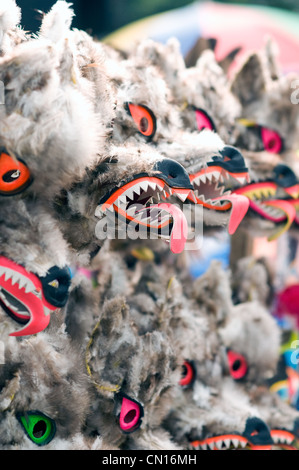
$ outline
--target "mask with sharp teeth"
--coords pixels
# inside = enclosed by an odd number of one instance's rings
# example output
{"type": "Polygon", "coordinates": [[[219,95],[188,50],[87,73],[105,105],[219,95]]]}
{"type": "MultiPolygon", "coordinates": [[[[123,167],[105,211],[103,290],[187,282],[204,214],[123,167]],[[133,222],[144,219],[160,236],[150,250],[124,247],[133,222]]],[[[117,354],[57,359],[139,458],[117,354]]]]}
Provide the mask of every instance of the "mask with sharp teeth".
{"type": "Polygon", "coordinates": [[[14,320],[18,323],[25,325],[22,329],[16,332],[10,334],[10,336],[23,336],[32,335],[44,330],[48,325],[50,321],[50,313],[64,306],[67,302],[70,283],[70,273],[68,268],[62,269],[55,267],[51,268],[45,277],[40,277],[29,271],[5,257],[0,256],[0,304],[3,310],[14,320]]]}
{"type": "Polygon", "coordinates": [[[71,246],[79,251],[95,245],[102,246],[104,239],[111,237],[116,239],[126,237],[139,238],[163,238],[170,241],[170,247],[173,248],[173,238],[177,241],[174,251],[183,251],[186,239],[187,225],[185,216],[180,207],[176,207],[174,203],[186,198],[193,190],[188,174],[180,164],[172,160],[163,158],[157,150],[145,144],[139,145],[126,143],[120,146],[111,145],[110,156],[97,164],[92,171],[87,171],[85,177],[67,193],[62,201],[58,200],[56,206],[60,221],[62,230],[71,246]],[[171,193],[173,201],[167,199],[171,193]],[[78,230],[73,228],[78,224],[78,230]]]}
{"type": "Polygon", "coordinates": [[[274,166],[271,177],[264,181],[252,181],[251,183],[235,189],[234,193],[240,194],[246,196],[249,200],[249,205],[250,209],[248,216],[256,216],[257,218],[266,220],[269,224],[268,229],[264,228],[265,234],[269,233],[269,240],[277,238],[291,227],[296,218],[296,212],[295,203],[298,193],[298,181],[292,169],[284,164],[280,163],[274,166]]]}

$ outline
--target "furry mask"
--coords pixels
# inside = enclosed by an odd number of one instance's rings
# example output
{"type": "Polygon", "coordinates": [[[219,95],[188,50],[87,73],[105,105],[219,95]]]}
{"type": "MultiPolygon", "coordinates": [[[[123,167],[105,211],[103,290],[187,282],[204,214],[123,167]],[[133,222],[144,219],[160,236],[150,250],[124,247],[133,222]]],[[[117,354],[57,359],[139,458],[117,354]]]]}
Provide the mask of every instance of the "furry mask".
{"type": "Polygon", "coordinates": [[[91,389],[87,374],[84,370],[84,363],[77,347],[71,343],[62,326],[59,322],[54,327],[53,323],[48,330],[26,340],[20,341],[16,340],[5,348],[5,364],[1,367],[0,378],[1,389],[0,398],[1,415],[0,420],[0,447],[4,450],[10,450],[17,449],[22,450],[95,449],[112,448],[104,444],[102,439],[98,437],[93,439],[84,435],[84,424],[89,411],[91,395],[91,389]]]}

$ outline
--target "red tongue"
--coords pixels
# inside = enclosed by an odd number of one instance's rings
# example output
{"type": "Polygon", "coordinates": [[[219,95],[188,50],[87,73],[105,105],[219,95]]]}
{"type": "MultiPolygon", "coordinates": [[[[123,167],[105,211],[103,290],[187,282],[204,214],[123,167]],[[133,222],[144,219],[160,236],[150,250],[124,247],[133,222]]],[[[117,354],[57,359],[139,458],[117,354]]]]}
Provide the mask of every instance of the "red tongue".
{"type": "Polygon", "coordinates": [[[188,234],[188,224],[187,220],[185,216],[179,207],[169,203],[161,203],[159,204],[149,206],[152,208],[158,208],[167,212],[172,216],[173,220],[173,228],[171,233],[170,246],[172,253],[181,253],[184,249],[188,234]]]}
{"type": "Polygon", "coordinates": [[[214,198],[213,197],[213,201],[218,200],[226,200],[232,203],[231,215],[230,217],[228,231],[230,235],[234,234],[247,212],[249,207],[250,201],[246,196],[235,194],[229,194],[231,195],[214,198]]]}

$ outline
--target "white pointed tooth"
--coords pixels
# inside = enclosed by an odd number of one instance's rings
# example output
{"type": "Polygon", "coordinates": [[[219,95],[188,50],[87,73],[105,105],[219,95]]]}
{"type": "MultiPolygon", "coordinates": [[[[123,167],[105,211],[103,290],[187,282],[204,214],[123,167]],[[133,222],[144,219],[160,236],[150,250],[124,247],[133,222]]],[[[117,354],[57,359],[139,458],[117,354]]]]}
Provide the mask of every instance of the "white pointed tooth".
{"type": "Polygon", "coordinates": [[[199,176],[195,177],[192,183],[193,183],[193,187],[195,185],[198,185],[199,186],[201,181],[199,176]]]}
{"type": "Polygon", "coordinates": [[[163,192],[162,191],[164,198],[167,198],[167,195],[164,189],[163,192]]]}
{"type": "Polygon", "coordinates": [[[206,176],[207,179],[211,182],[213,177],[212,173],[207,173],[206,176]]]}
{"type": "Polygon", "coordinates": [[[239,440],[237,439],[232,439],[232,442],[235,448],[237,448],[239,445],[239,440]]]}
{"type": "Polygon", "coordinates": [[[35,288],[33,284],[32,285],[31,281],[27,281],[25,284],[25,293],[31,292],[35,290],[35,288]]]}
{"type": "Polygon", "coordinates": [[[133,188],[134,193],[138,195],[140,195],[141,189],[141,188],[140,184],[136,184],[133,188]]]}
{"type": "Polygon", "coordinates": [[[140,183],[140,187],[144,190],[142,191],[147,191],[148,187],[148,182],[146,181],[144,181],[140,183]]]}
{"type": "Polygon", "coordinates": [[[280,440],[279,436],[276,435],[272,437],[272,438],[275,443],[279,443],[280,441],[280,440]]]}
{"type": "Polygon", "coordinates": [[[162,191],[164,187],[165,186],[161,184],[163,183],[157,183],[156,186],[157,184],[157,189],[160,191],[162,191]]]}
{"type": "Polygon", "coordinates": [[[204,444],[200,444],[202,445],[200,446],[202,450],[207,450],[207,446],[208,447],[206,443],[202,443],[204,444]]]}
{"type": "Polygon", "coordinates": [[[206,174],[202,174],[201,176],[200,174],[200,180],[205,183],[206,181],[206,174]]]}
{"type": "Polygon", "coordinates": [[[131,187],[130,189],[126,190],[125,195],[126,197],[131,199],[131,200],[133,199],[134,191],[131,187]]]}
{"type": "MultiPolygon", "coordinates": [[[[11,281],[12,285],[13,285],[17,282],[19,281],[19,276],[21,275],[17,272],[13,272],[12,274],[11,281]]],[[[21,277],[22,279],[22,276],[21,277]]]]}
{"type": "Polygon", "coordinates": [[[121,197],[117,199],[114,203],[114,205],[125,210],[127,205],[127,202],[126,197],[122,197],[121,199],[121,197]]]}
{"type": "Polygon", "coordinates": [[[8,268],[5,272],[5,281],[6,281],[12,277],[12,271],[9,269],[8,268]]]}
{"type": "Polygon", "coordinates": [[[23,288],[26,284],[27,287],[27,279],[23,276],[21,276],[19,282],[19,289],[23,288]]]}
{"type": "Polygon", "coordinates": [[[222,440],[219,440],[215,442],[215,444],[218,450],[221,450],[222,446],[222,440]]]}
{"type": "Polygon", "coordinates": [[[245,448],[247,444],[246,440],[241,439],[239,442],[242,448],[245,448]]]}
{"type": "Polygon", "coordinates": [[[245,184],[246,180],[246,177],[236,177],[236,178],[239,182],[241,184],[245,184]]]}
{"type": "Polygon", "coordinates": [[[154,190],[156,190],[156,186],[157,186],[155,182],[148,182],[148,185],[154,190]]]}
{"type": "Polygon", "coordinates": [[[121,194],[123,195],[120,195],[118,199],[121,203],[126,204],[127,202],[127,198],[125,194],[121,194]]]}
{"type": "Polygon", "coordinates": [[[224,181],[224,178],[222,174],[220,174],[219,177],[219,181],[222,182],[224,181]]]}
{"type": "Polygon", "coordinates": [[[230,446],[230,441],[231,443],[230,439],[225,439],[224,442],[225,445],[228,449],[230,446]]]}
{"type": "Polygon", "coordinates": [[[156,195],[156,197],[158,201],[158,203],[161,199],[159,191],[156,195]]]}
{"type": "Polygon", "coordinates": [[[187,193],[180,193],[176,192],[175,194],[177,195],[182,202],[186,202],[184,201],[187,199],[188,195],[187,193]]]}

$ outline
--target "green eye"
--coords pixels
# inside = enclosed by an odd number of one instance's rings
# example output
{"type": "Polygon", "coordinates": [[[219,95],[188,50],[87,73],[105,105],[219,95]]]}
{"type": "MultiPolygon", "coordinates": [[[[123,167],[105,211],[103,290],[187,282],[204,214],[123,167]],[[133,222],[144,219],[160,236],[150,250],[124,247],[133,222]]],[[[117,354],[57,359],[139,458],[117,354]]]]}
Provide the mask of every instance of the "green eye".
{"type": "Polygon", "coordinates": [[[19,421],[24,428],[29,438],[37,445],[42,446],[48,444],[53,438],[55,434],[56,430],[55,422],[51,419],[42,413],[37,411],[30,411],[23,414],[19,413],[17,417],[19,421]]]}

